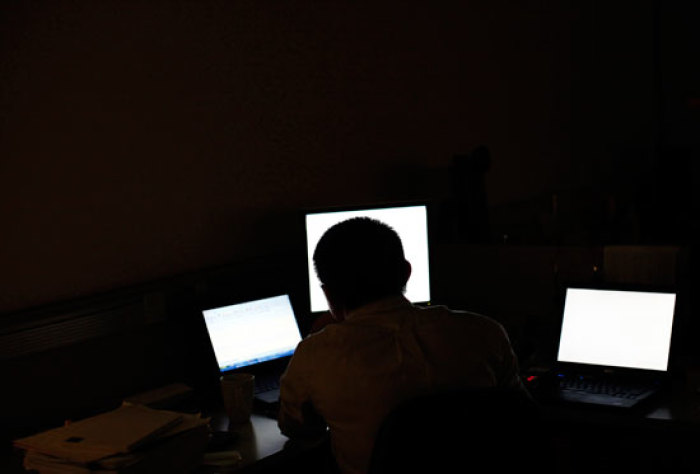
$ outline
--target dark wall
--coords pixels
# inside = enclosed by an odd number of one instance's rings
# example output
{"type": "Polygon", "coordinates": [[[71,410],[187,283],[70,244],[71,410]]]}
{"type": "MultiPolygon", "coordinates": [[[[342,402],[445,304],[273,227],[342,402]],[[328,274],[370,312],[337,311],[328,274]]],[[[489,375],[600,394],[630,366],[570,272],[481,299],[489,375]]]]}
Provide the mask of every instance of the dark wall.
{"type": "MultiPolygon", "coordinates": [[[[647,148],[652,87],[650,2],[623,2],[612,10],[605,2],[561,1],[392,2],[353,5],[347,3],[223,1],[198,2],[18,2],[3,6],[0,16],[0,274],[0,313],[274,252],[285,252],[298,245],[297,210],[301,207],[421,197],[441,198],[449,187],[448,170],[453,156],[487,144],[493,160],[485,182],[490,206],[501,208],[555,191],[595,187],[611,174],[611,148],[647,148]]],[[[506,230],[512,211],[497,223],[506,230]]]]}

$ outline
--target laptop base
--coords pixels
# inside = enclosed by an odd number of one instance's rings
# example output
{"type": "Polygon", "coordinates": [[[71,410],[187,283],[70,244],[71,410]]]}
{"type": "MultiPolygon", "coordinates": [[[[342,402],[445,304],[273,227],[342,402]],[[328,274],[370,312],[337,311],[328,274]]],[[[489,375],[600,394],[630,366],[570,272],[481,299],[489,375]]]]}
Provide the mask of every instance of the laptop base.
{"type": "Polygon", "coordinates": [[[612,378],[605,376],[597,377],[586,375],[563,374],[555,371],[543,377],[537,389],[537,397],[549,403],[573,404],[577,405],[620,410],[631,410],[646,406],[660,395],[664,389],[664,384],[657,380],[648,380],[644,381],[612,378]]]}

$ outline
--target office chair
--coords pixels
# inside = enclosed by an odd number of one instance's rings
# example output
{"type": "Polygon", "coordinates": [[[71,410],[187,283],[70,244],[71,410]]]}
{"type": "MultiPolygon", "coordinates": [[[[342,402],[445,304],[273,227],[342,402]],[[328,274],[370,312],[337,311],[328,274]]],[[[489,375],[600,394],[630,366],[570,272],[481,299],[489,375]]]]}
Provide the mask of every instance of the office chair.
{"type": "Polygon", "coordinates": [[[399,474],[445,472],[467,472],[512,473],[515,469],[532,468],[526,462],[539,438],[538,406],[529,397],[519,392],[492,388],[486,389],[468,389],[430,394],[411,399],[395,408],[384,421],[378,434],[370,463],[369,474],[399,474]]]}

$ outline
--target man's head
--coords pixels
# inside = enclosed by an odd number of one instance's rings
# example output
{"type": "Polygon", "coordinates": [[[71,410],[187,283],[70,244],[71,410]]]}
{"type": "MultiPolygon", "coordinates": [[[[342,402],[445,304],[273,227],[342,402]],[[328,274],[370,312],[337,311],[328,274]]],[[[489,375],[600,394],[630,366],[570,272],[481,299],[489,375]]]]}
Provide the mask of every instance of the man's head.
{"type": "Polygon", "coordinates": [[[313,257],[315,267],[334,316],[342,318],[345,312],[381,298],[402,293],[410,275],[410,265],[405,259],[401,241],[395,230],[382,222],[367,217],[360,217],[347,220],[337,224],[327,230],[317,245],[313,257]]]}

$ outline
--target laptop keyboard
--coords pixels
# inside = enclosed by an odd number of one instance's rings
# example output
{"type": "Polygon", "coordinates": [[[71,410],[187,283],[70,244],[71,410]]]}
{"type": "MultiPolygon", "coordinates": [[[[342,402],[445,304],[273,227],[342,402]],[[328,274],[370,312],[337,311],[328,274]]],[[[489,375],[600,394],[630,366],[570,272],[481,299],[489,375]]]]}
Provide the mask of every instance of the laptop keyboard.
{"type": "Polygon", "coordinates": [[[594,379],[582,377],[568,376],[560,376],[559,381],[559,387],[563,390],[572,391],[630,399],[637,399],[651,392],[654,388],[640,384],[621,382],[616,380],[594,379]]]}
{"type": "Polygon", "coordinates": [[[256,375],[255,392],[256,395],[261,393],[268,392],[275,390],[279,390],[280,386],[279,376],[273,375],[256,375]]]}

